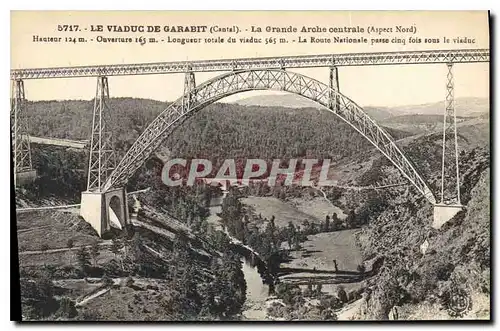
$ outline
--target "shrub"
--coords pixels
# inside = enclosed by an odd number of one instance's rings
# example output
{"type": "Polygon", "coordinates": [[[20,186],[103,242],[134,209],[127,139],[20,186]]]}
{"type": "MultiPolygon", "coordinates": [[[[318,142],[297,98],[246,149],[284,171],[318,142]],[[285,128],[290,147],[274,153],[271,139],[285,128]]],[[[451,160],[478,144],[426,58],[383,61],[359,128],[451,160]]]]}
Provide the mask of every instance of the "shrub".
{"type": "Polygon", "coordinates": [[[130,276],[129,275],[126,279],[125,285],[128,287],[132,286],[134,283],[134,279],[130,276]]]}
{"type": "Polygon", "coordinates": [[[337,291],[337,296],[340,301],[340,302],[345,303],[349,302],[348,301],[347,293],[346,292],[343,286],[339,286],[338,290],[337,291]]]}
{"type": "Polygon", "coordinates": [[[360,274],[364,274],[366,270],[365,265],[362,263],[357,266],[357,270],[360,274]]]}
{"type": "Polygon", "coordinates": [[[59,301],[59,308],[57,312],[56,311],[56,316],[66,318],[72,318],[76,316],[77,316],[77,310],[75,306],[75,302],[69,298],[66,297],[62,297],[59,301]]]}

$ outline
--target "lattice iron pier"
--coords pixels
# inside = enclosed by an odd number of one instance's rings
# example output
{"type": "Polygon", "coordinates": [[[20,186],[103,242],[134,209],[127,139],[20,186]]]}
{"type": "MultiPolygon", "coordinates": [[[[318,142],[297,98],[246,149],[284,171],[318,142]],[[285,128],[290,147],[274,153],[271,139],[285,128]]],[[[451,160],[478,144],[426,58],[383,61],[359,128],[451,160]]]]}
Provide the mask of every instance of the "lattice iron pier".
{"type": "Polygon", "coordinates": [[[112,228],[123,230],[128,222],[128,210],[126,192],[125,187],[104,188],[104,184],[116,167],[116,156],[113,143],[112,132],[110,125],[112,115],[110,110],[109,89],[108,77],[100,75],[97,79],[96,95],[94,101],[92,126],[89,155],[89,161],[87,191],[82,192],[80,212],[81,216],[89,223],[90,223],[100,236],[107,234],[112,228]]]}
{"type": "Polygon", "coordinates": [[[11,110],[10,114],[11,120],[11,138],[13,159],[14,181],[14,186],[26,184],[36,179],[36,171],[33,169],[32,164],[30,144],[28,132],[28,123],[26,113],[25,115],[27,103],[25,95],[24,81],[20,79],[16,79],[12,83],[11,110]]]}
{"type": "Polygon", "coordinates": [[[440,202],[434,206],[434,218],[433,227],[439,229],[445,223],[456,215],[456,214],[464,209],[461,203],[460,194],[460,184],[459,157],[458,139],[456,121],[456,113],[454,101],[454,86],[453,63],[447,63],[446,88],[446,92],[443,122],[442,153],[441,184],[441,191],[440,202]],[[446,152],[447,147],[446,145],[447,137],[450,132],[453,137],[450,141],[449,146],[453,150],[448,155],[446,152]],[[447,168],[452,170],[448,177],[446,173],[447,168]],[[450,197],[445,194],[447,190],[456,193],[450,193],[450,197]]]}
{"type": "Polygon", "coordinates": [[[196,101],[196,84],[195,75],[193,71],[189,70],[185,73],[184,89],[184,93],[182,101],[183,103],[183,107],[189,109],[196,101]]]}
{"type": "Polygon", "coordinates": [[[334,66],[330,67],[329,82],[329,86],[330,90],[329,95],[329,103],[328,108],[330,109],[338,112],[340,109],[340,100],[338,95],[339,94],[334,92],[336,91],[340,93],[339,81],[338,68],[338,67],[334,66]]]}
{"type": "Polygon", "coordinates": [[[461,204],[460,197],[460,179],[458,157],[458,142],[457,137],[456,114],[454,102],[454,90],[453,67],[453,63],[447,63],[447,70],[446,93],[443,126],[443,141],[442,166],[441,189],[441,204],[454,204],[459,205],[461,204]],[[445,174],[446,170],[446,161],[451,162],[447,160],[446,149],[446,142],[447,134],[451,131],[454,138],[451,142],[453,145],[454,150],[452,151],[453,155],[451,167],[456,173],[452,173],[451,177],[455,177],[456,187],[456,195],[449,197],[445,200],[445,186],[446,178],[445,174]]]}
{"type": "Polygon", "coordinates": [[[87,187],[87,191],[101,192],[103,185],[116,166],[116,158],[112,138],[112,133],[109,126],[111,114],[109,104],[109,91],[108,78],[104,76],[97,77],[97,84],[96,95],[94,101],[92,128],[90,145],[88,178],[87,187]]]}

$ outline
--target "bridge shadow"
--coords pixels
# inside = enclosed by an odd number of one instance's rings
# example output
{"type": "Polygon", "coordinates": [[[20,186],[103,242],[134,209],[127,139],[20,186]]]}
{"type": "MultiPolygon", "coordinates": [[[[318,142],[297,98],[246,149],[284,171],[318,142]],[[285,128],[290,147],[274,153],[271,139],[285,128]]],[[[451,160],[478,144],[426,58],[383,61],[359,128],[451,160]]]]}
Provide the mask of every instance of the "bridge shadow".
{"type": "Polygon", "coordinates": [[[285,280],[292,282],[297,285],[307,285],[311,283],[331,284],[354,283],[360,282],[372,276],[373,272],[365,272],[363,273],[354,271],[342,270],[334,271],[334,270],[299,268],[281,267],[278,272],[278,277],[286,276],[285,280]],[[299,273],[306,273],[310,275],[299,275],[299,273]]]}
{"type": "Polygon", "coordinates": [[[300,273],[323,274],[334,274],[336,275],[350,277],[363,275],[366,273],[361,273],[356,271],[338,270],[337,271],[333,270],[320,269],[312,268],[314,269],[303,268],[281,267],[280,267],[279,271],[280,275],[288,275],[294,273],[300,273]]]}
{"type": "Polygon", "coordinates": [[[325,276],[317,277],[311,278],[313,277],[307,277],[291,276],[286,278],[286,282],[291,282],[296,285],[308,285],[312,283],[331,284],[340,284],[357,283],[363,281],[366,277],[358,276],[354,277],[330,276],[331,277],[325,276]]]}

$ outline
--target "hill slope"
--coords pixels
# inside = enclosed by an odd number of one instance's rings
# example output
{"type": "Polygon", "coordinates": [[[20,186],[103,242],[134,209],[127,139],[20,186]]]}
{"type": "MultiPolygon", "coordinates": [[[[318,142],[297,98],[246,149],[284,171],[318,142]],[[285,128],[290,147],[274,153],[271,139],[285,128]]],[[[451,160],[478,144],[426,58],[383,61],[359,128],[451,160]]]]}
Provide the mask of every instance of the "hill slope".
{"type": "MultiPolygon", "coordinates": [[[[431,103],[393,107],[377,106],[362,106],[368,114],[377,120],[382,120],[393,116],[406,115],[414,115],[418,114],[425,115],[443,115],[444,101],[431,103]]],[[[314,102],[299,96],[291,94],[283,95],[267,95],[253,96],[236,101],[239,105],[270,106],[277,106],[291,108],[319,108],[318,104],[314,102]]],[[[455,99],[455,108],[458,116],[469,117],[475,117],[489,112],[489,99],[483,98],[465,97],[467,98],[459,98],[455,99]]]]}
{"type": "MultiPolygon", "coordinates": [[[[238,100],[235,103],[240,105],[249,106],[272,107],[297,108],[313,108],[318,109],[323,108],[315,102],[300,96],[293,94],[284,94],[282,95],[264,95],[254,96],[238,100]]],[[[386,107],[364,107],[365,111],[374,119],[377,120],[386,119],[396,114],[386,107]]]]}

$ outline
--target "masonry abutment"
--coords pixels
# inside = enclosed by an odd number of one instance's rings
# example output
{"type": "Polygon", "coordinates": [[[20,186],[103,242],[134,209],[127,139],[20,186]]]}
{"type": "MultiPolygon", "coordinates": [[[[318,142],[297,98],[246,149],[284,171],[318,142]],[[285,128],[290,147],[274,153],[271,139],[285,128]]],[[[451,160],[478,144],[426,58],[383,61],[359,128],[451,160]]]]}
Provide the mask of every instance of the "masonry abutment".
{"type": "Polygon", "coordinates": [[[97,232],[100,237],[109,232],[114,228],[120,230],[125,230],[127,224],[129,219],[126,188],[117,188],[102,192],[96,192],[88,191],[82,192],[81,197],[80,214],[97,232]]]}

